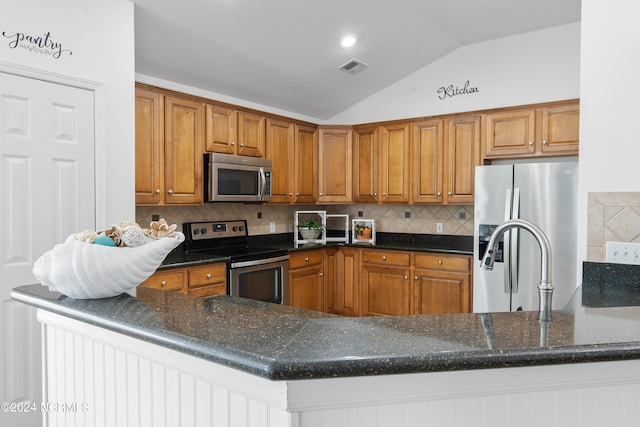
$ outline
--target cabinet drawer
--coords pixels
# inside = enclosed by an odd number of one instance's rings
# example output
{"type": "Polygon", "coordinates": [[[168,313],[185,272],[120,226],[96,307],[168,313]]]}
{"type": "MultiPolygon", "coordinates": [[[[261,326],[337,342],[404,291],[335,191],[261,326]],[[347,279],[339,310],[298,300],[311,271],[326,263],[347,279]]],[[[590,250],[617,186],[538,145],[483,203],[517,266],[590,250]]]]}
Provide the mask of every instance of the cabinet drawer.
{"type": "Polygon", "coordinates": [[[183,286],[184,275],[184,271],[176,271],[178,272],[157,273],[153,275],[143,282],[141,285],[144,286],[156,289],[165,290],[181,290],[183,286]]]}
{"type": "Polygon", "coordinates": [[[226,287],[226,263],[217,263],[215,264],[211,264],[201,268],[193,268],[189,270],[189,288],[203,286],[213,284],[224,284],[226,287]]]}
{"type": "Polygon", "coordinates": [[[315,250],[311,251],[304,251],[296,253],[290,254],[289,264],[289,268],[291,269],[313,265],[321,264],[323,260],[323,254],[321,250],[315,250]]]}
{"type": "Polygon", "coordinates": [[[432,269],[450,271],[468,272],[471,271],[471,263],[472,257],[464,255],[451,255],[428,253],[416,253],[414,259],[414,265],[416,268],[427,269],[432,269]]]}
{"type": "Polygon", "coordinates": [[[363,250],[362,259],[364,263],[383,265],[405,266],[409,266],[410,262],[410,254],[406,252],[398,251],[374,250],[363,250]]]}
{"type": "Polygon", "coordinates": [[[190,288],[188,292],[189,295],[197,297],[211,297],[221,295],[226,295],[227,291],[226,284],[215,284],[217,285],[203,286],[195,288],[190,288]]]}

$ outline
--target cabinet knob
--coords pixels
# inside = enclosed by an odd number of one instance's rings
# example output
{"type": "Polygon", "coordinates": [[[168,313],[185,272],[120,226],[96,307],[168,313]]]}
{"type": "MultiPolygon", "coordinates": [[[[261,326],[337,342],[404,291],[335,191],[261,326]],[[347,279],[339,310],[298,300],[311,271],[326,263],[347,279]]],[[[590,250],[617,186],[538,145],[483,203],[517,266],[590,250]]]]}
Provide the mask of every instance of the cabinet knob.
{"type": "Polygon", "coordinates": [[[382,256],[382,260],[386,260],[386,256],[382,256]]]}
{"type": "Polygon", "coordinates": [[[308,262],[309,260],[308,256],[307,258],[306,256],[304,259],[305,262],[308,262]]]}
{"type": "Polygon", "coordinates": [[[156,194],[160,194],[161,192],[161,190],[160,189],[156,189],[155,192],[156,194]]]}
{"type": "Polygon", "coordinates": [[[209,279],[213,276],[211,275],[213,274],[209,273],[205,276],[209,279]]]}
{"type": "Polygon", "coordinates": [[[246,145],[244,143],[240,143],[240,147],[244,147],[246,145]]]}
{"type": "Polygon", "coordinates": [[[322,196],[323,194],[324,193],[320,192],[319,195],[322,196]]]}
{"type": "Polygon", "coordinates": [[[299,193],[296,193],[296,196],[299,196],[299,193]]]}
{"type": "Polygon", "coordinates": [[[405,275],[404,278],[406,280],[408,280],[408,276],[405,275]]]}
{"type": "Polygon", "coordinates": [[[294,194],[290,192],[289,195],[290,197],[294,194]]]}
{"type": "Polygon", "coordinates": [[[533,146],[534,145],[533,141],[529,141],[529,146],[533,146]]]}
{"type": "Polygon", "coordinates": [[[437,264],[438,262],[438,265],[442,265],[443,261],[442,260],[438,260],[437,264]]]}
{"type": "Polygon", "coordinates": [[[236,142],[235,144],[235,141],[233,141],[229,144],[232,146],[235,146],[236,142]]]}
{"type": "Polygon", "coordinates": [[[543,145],[547,145],[547,141],[545,140],[543,140],[542,143],[543,145]]]}
{"type": "Polygon", "coordinates": [[[441,196],[441,192],[437,192],[437,196],[441,196]]]}
{"type": "Polygon", "coordinates": [[[166,286],[167,285],[167,281],[165,280],[164,280],[160,283],[162,287],[166,286]]]}
{"type": "Polygon", "coordinates": [[[373,193],[374,197],[377,197],[377,192],[375,192],[373,193]]]}
{"type": "Polygon", "coordinates": [[[452,194],[452,192],[448,192],[448,196],[451,196],[452,194]]]}
{"type": "Polygon", "coordinates": [[[414,280],[417,281],[418,280],[418,276],[414,276],[414,280]]]}
{"type": "Polygon", "coordinates": [[[167,194],[173,194],[173,190],[171,189],[170,188],[167,192],[169,193],[167,194]]]}
{"type": "Polygon", "coordinates": [[[324,276],[323,272],[321,272],[320,271],[319,276],[324,276]]]}
{"type": "Polygon", "coordinates": [[[382,196],[385,197],[386,195],[385,191],[384,193],[383,191],[382,196]]]}

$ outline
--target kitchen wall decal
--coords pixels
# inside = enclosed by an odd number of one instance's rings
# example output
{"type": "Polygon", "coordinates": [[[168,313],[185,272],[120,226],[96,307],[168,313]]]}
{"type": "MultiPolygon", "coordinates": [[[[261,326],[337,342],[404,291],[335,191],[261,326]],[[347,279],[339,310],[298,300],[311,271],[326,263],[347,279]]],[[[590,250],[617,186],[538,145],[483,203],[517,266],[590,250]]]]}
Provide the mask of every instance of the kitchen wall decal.
{"type": "Polygon", "coordinates": [[[448,97],[453,97],[459,95],[466,95],[475,93],[479,92],[478,87],[470,87],[470,82],[471,81],[467,80],[462,88],[452,85],[446,86],[448,87],[443,86],[438,89],[437,93],[440,100],[444,100],[448,97]]]}
{"type": "Polygon", "coordinates": [[[56,42],[49,31],[41,35],[36,36],[18,32],[12,34],[3,30],[2,35],[9,41],[8,45],[10,49],[15,49],[19,47],[27,50],[27,51],[50,56],[55,59],[60,59],[64,54],[72,55],[72,50],[64,49],[62,43],[56,42]]]}

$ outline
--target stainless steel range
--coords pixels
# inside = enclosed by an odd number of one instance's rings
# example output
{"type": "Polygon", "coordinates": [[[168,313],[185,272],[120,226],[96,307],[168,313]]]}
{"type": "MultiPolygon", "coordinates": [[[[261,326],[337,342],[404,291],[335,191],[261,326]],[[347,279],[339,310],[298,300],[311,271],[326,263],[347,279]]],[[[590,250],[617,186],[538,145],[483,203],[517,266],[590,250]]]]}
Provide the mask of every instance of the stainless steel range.
{"type": "Polygon", "coordinates": [[[246,220],[233,220],[231,221],[218,221],[188,222],[183,224],[183,231],[185,235],[184,252],[202,252],[229,257],[228,280],[228,290],[230,295],[285,305],[289,304],[288,263],[289,257],[287,250],[253,245],[248,236],[246,220]]]}

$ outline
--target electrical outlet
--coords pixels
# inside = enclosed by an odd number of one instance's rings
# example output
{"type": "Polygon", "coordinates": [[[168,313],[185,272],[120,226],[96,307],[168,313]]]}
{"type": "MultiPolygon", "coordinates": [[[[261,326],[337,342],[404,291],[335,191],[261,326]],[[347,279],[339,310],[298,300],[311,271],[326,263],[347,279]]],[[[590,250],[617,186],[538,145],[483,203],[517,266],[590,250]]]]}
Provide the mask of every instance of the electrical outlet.
{"type": "Polygon", "coordinates": [[[275,221],[270,221],[269,224],[269,229],[270,233],[275,233],[275,221]]]}
{"type": "Polygon", "coordinates": [[[620,242],[606,242],[606,261],[608,262],[622,264],[631,264],[640,265],[640,243],[620,242]]]}
{"type": "Polygon", "coordinates": [[[436,231],[438,234],[442,234],[443,232],[443,223],[437,223],[436,226],[436,231]]]}

